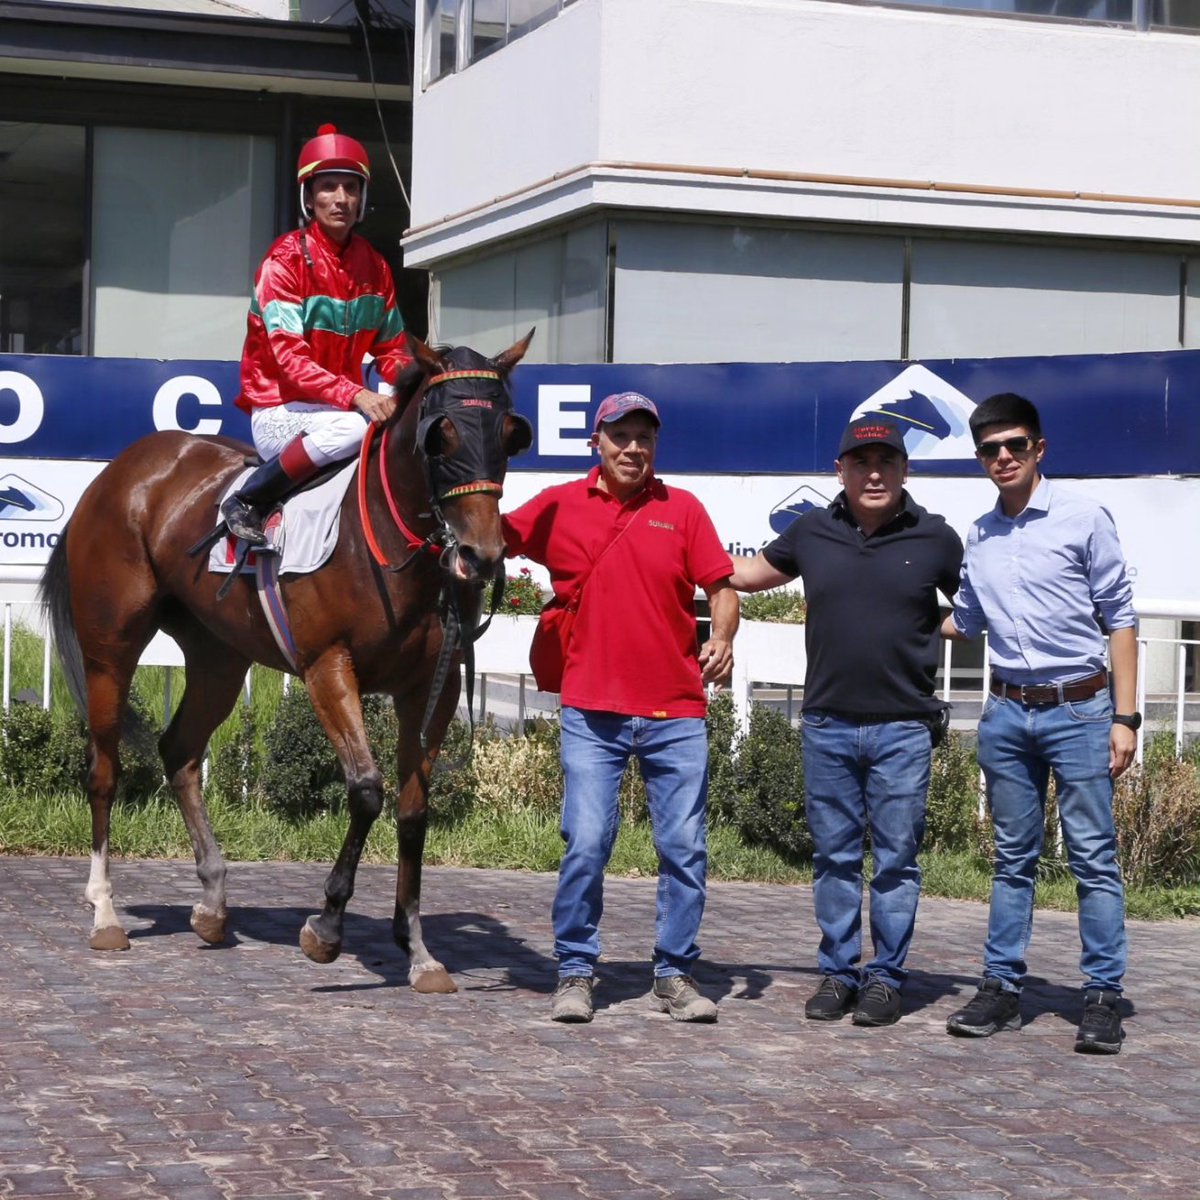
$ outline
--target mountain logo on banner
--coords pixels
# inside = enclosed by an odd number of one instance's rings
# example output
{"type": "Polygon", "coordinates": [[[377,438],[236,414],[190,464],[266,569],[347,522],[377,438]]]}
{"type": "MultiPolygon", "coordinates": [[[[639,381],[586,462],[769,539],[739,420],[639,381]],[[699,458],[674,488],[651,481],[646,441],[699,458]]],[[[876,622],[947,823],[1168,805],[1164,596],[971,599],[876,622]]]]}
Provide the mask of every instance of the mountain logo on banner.
{"type": "Polygon", "coordinates": [[[769,514],[769,523],[773,533],[780,534],[799,516],[815,508],[823,508],[829,505],[830,499],[808,485],[802,485],[782,500],[769,514]]]}
{"type": "Polygon", "coordinates": [[[912,365],[857,406],[849,420],[870,414],[886,415],[896,421],[905,429],[905,445],[910,459],[931,460],[974,459],[975,450],[968,423],[975,402],[924,366],[912,365]]]}
{"type": "Polygon", "coordinates": [[[64,514],[64,507],[61,501],[13,473],[0,477],[0,520],[22,520],[51,521],[59,519],[64,514]]]}

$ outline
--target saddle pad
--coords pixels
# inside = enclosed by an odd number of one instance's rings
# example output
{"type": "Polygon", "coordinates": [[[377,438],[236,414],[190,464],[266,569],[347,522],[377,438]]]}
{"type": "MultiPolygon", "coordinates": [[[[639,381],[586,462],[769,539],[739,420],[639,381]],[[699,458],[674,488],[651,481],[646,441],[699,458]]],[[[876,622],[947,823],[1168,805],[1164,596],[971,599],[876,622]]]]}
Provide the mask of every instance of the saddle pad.
{"type": "MultiPolygon", "coordinates": [[[[303,574],[315,571],[327,561],[336,546],[340,524],[340,507],[357,468],[357,458],[353,458],[345,466],[319,485],[288,498],[283,505],[283,552],[278,574],[303,574]]],[[[235,568],[236,540],[227,535],[216,542],[209,553],[209,570],[227,574],[235,568]]],[[[248,468],[238,474],[221,496],[220,503],[242,485],[254,468],[248,468]]],[[[250,553],[242,573],[254,573],[255,555],[250,553]]]]}

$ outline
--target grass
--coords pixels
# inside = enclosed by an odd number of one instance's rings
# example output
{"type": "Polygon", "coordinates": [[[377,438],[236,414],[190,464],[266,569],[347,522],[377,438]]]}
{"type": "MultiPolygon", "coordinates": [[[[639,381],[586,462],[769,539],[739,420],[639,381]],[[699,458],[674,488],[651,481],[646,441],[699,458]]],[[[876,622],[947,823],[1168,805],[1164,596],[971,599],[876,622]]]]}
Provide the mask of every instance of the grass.
{"type": "MultiPolygon", "coordinates": [[[[558,868],[562,845],[556,817],[520,809],[506,812],[473,812],[456,822],[432,820],[424,858],[427,864],[552,872],[558,868]]],[[[230,861],[334,861],[347,827],[344,813],[322,813],[299,822],[253,806],[227,803],[218,796],[208,802],[215,836],[230,861]]],[[[0,790],[0,854],[85,855],[90,845],[90,814],[82,796],[21,796],[11,790],[0,790]]],[[[112,818],[112,853],[134,858],[191,858],[192,849],[174,800],[164,792],[143,803],[117,805],[112,818]]],[[[746,846],[734,831],[718,824],[709,833],[710,879],[787,884],[811,883],[811,866],[790,863],[768,849],[746,846]]],[[[991,866],[977,855],[962,852],[923,854],[923,891],[929,896],[986,901],[990,892],[991,866]]],[[[1128,888],[1127,909],[1131,918],[1156,920],[1200,915],[1200,887],[1128,888]]],[[[657,861],[648,824],[625,822],[620,829],[610,868],[611,875],[650,877],[657,874],[657,861]]],[[[1039,880],[1036,897],[1038,907],[1069,911],[1076,910],[1075,883],[1061,864],[1050,863],[1039,880]]],[[[394,822],[386,816],[374,825],[362,861],[389,864],[396,859],[394,822]]]]}
{"type": "MultiPolygon", "coordinates": [[[[500,780],[496,796],[482,789],[478,803],[459,820],[433,819],[427,839],[425,861],[430,864],[553,872],[557,869],[562,847],[556,809],[560,780],[545,769],[546,746],[530,741],[479,740],[475,749],[476,767],[491,765],[478,778],[500,780]]],[[[209,813],[217,840],[230,861],[334,861],[347,830],[344,812],[321,812],[301,820],[258,802],[227,801],[209,787],[209,813]]],[[[90,813],[82,795],[36,795],[0,785],[0,853],[86,855],[90,846],[90,813]]],[[[113,814],[111,847],[115,855],[134,858],[191,858],[192,849],[176,805],[165,786],[149,799],[119,804],[113,814]]],[[[768,849],[747,844],[731,826],[716,821],[709,830],[709,875],[714,879],[790,884],[811,882],[811,865],[798,865],[768,849]]],[[[1155,820],[1192,829],[1195,815],[1194,762],[1145,777],[1143,807],[1130,809],[1125,822],[1144,834],[1155,820]]],[[[922,857],[925,894],[986,902],[991,890],[991,864],[977,853],[927,851],[922,857]]],[[[1200,887],[1189,869],[1186,886],[1127,888],[1127,908],[1131,918],[1156,919],[1200,915],[1200,887]]],[[[611,874],[649,877],[658,873],[649,824],[626,819],[621,826],[610,866],[611,874]]],[[[18,624],[13,631],[12,694],[42,691],[42,640],[18,624]]],[[[182,671],[165,668],[138,668],[135,684],[146,710],[158,717],[178,705],[183,687],[182,671]]],[[[1045,861],[1036,892],[1037,906],[1073,912],[1077,907],[1074,881],[1061,861],[1045,861]]],[[[255,666],[251,685],[259,734],[272,725],[281,704],[283,675],[255,666]]],[[[367,863],[394,863],[396,854],[394,822],[387,815],[373,828],[362,859],[367,863]]],[[[214,751],[239,732],[237,710],[213,735],[214,751]]],[[[56,662],[52,685],[55,707],[71,705],[56,662]]],[[[1140,878],[1163,877],[1149,858],[1140,878]]]]}

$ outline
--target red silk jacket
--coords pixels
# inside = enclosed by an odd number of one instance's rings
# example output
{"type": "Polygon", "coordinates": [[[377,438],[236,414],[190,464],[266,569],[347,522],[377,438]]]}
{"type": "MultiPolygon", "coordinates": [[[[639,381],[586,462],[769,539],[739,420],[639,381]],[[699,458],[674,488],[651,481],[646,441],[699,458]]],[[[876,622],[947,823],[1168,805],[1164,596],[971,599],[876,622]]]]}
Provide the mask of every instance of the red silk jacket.
{"type": "Polygon", "coordinates": [[[246,412],[295,400],[324,403],[348,411],[363,386],[363,356],[374,355],[381,378],[390,383],[411,360],[389,268],[380,254],[362,236],[352,235],[344,247],[336,246],[315,223],[284,235],[275,242],[257,271],[241,365],[241,392],[235,403],[246,412]]]}

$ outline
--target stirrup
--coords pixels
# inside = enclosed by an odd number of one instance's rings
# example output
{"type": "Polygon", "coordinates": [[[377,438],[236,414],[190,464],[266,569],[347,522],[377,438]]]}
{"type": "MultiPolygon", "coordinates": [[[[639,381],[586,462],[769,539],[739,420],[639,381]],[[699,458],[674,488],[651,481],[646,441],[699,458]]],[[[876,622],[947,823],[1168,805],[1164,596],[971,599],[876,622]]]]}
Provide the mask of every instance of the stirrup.
{"type": "Polygon", "coordinates": [[[252,546],[258,547],[267,544],[267,538],[262,527],[262,518],[255,510],[238,496],[234,495],[228,498],[221,507],[221,515],[230,533],[235,537],[252,546]]]}

